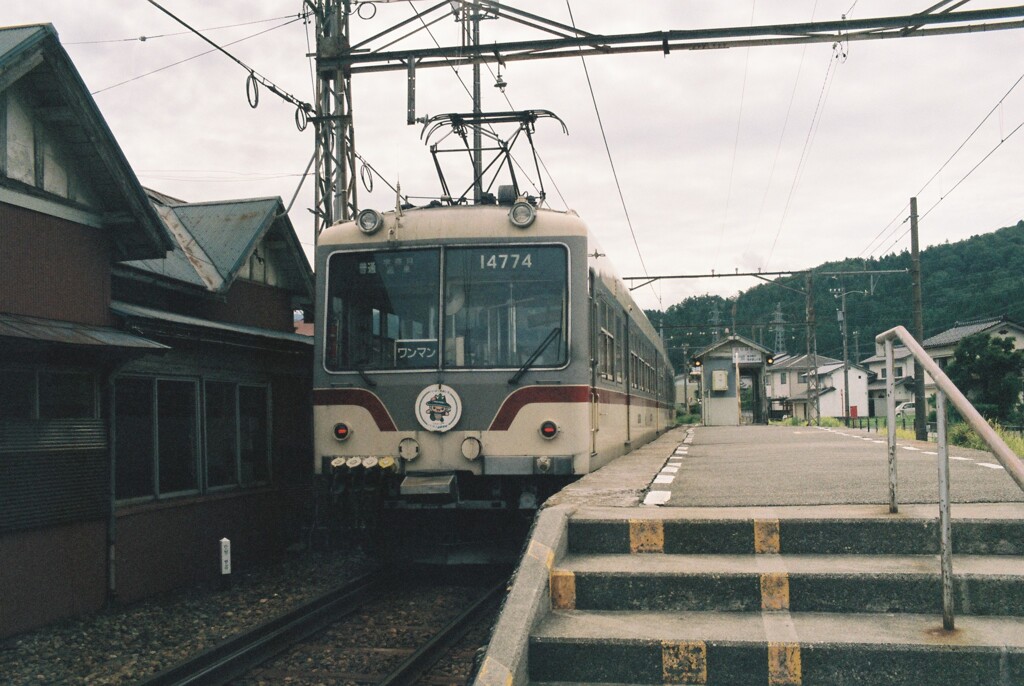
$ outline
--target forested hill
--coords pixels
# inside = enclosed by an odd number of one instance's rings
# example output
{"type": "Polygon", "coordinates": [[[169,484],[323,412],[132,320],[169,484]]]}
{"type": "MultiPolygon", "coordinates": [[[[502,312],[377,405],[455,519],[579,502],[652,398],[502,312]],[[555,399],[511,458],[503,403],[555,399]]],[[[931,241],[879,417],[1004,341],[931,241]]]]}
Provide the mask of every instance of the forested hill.
{"type": "MultiPolygon", "coordinates": [[[[1024,322],[1024,220],[1016,225],[954,243],[930,247],[921,252],[925,337],[942,331],[959,321],[1004,315],[1018,322],[1024,322]]],[[[777,338],[773,323],[777,309],[782,313],[784,347],[788,353],[803,353],[806,349],[806,276],[799,275],[759,285],[728,299],[717,296],[695,296],[669,307],[665,312],[647,311],[655,327],[662,325],[675,369],[682,369],[684,360],[713,341],[712,332],[717,315],[719,333],[735,331],[776,351],[777,338]]],[[[846,292],[850,361],[862,360],[874,353],[873,336],[897,324],[912,329],[913,322],[910,250],[878,259],[855,259],[824,263],[814,268],[813,286],[818,354],[842,359],[842,336],[837,316],[840,300],[830,291],[840,288],[840,278],[819,274],[825,272],[907,269],[907,273],[880,275],[845,275],[841,284],[846,292]],[[868,295],[852,291],[870,291],[868,295]]]]}

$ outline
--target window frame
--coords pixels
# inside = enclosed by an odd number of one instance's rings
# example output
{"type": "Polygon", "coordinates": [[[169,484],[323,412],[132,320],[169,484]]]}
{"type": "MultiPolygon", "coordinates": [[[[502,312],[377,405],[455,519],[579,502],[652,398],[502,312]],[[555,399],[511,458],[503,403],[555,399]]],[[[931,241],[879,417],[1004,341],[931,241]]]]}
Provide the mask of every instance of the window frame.
{"type": "MultiPolygon", "coordinates": [[[[331,263],[337,255],[373,254],[383,252],[393,252],[435,250],[439,253],[439,281],[437,285],[438,312],[437,365],[427,367],[403,368],[363,368],[362,373],[382,374],[435,373],[441,371],[449,373],[478,373],[516,371],[520,365],[478,367],[450,366],[445,363],[447,332],[448,323],[445,308],[445,291],[448,281],[447,251],[451,250],[474,249],[478,250],[499,249],[510,244],[506,242],[485,242],[461,242],[391,248],[383,244],[368,248],[334,250],[326,256],[326,270],[324,294],[318,304],[319,318],[324,324],[317,336],[317,344],[321,346],[319,361],[322,371],[330,375],[361,373],[354,368],[331,368],[328,364],[329,342],[331,333],[327,325],[330,300],[333,296],[330,290],[332,272],[331,263]]],[[[539,370],[564,370],[573,363],[572,327],[573,315],[573,252],[567,243],[555,241],[513,243],[518,249],[541,248],[558,248],[563,251],[565,263],[565,298],[562,312],[563,318],[561,339],[565,348],[564,363],[551,366],[535,364],[531,368],[539,370]]],[[[341,336],[340,331],[333,335],[341,336]]]]}
{"type": "Polygon", "coordinates": [[[149,444],[150,483],[147,494],[119,497],[115,489],[115,501],[119,506],[164,501],[182,497],[211,495],[268,486],[274,482],[273,439],[274,435],[273,384],[263,380],[233,380],[215,377],[178,376],[163,374],[125,373],[114,376],[114,398],[112,414],[113,445],[115,465],[119,464],[122,456],[117,454],[119,410],[116,401],[118,383],[122,381],[140,381],[146,383],[152,402],[152,415],[149,419],[152,435],[149,444]],[[163,491],[160,486],[160,419],[159,382],[186,383],[191,386],[193,403],[192,419],[195,431],[192,442],[196,488],[163,491]],[[224,384],[231,387],[230,395],[234,402],[233,425],[233,483],[212,485],[210,477],[209,417],[207,411],[209,399],[208,388],[209,384],[224,384]],[[262,416],[264,424],[265,478],[243,479],[242,456],[240,395],[243,388],[260,389],[265,410],[262,416]]]}

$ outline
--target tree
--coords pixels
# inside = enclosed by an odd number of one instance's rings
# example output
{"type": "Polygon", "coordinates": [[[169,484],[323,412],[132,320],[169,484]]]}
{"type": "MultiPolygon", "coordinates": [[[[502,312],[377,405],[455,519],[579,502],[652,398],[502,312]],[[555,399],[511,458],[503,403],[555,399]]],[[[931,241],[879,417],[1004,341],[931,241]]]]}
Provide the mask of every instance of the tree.
{"type": "Polygon", "coordinates": [[[1013,338],[1000,338],[980,333],[963,339],[954,351],[954,357],[947,371],[949,377],[986,418],[1005,421],[1012,418],[1020,406],[1021,393],[1024,389],[1024,351],[1014,349],[1013,338]]]}

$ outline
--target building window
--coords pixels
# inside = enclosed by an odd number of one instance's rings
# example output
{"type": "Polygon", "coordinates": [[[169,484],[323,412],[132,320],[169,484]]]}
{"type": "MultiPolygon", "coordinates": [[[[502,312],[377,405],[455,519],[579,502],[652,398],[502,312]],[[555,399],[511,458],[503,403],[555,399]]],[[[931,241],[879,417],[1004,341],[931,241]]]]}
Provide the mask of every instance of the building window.
{"type": "Polygon", "coordinates": [[[203,402],[200,406],[200,384],[193,380],[120,377],[115,382],[116,497],[120,500],[210,491],[269,482],[271,472],[270,392],[268,386],[208,380],[203,386],[203,402]]]}
{"type": "Polygon", "coordinates": [[[780,373],[780,384],[783,385],[787,385],[788,383],[788,374],[787,372],[784,372],[780,373]]]}
{"type": "Polygon", "coordinates": [[[240,449],[240,472],[243,485],[267,482],[270,476],[270,456],[269,405],[268,388],[260,386],[239,386],[240,449]]]}
{"type": "Polygon", "coordinates": [[[94,419],[98,417],[97,389],[95,375],[89,372],[77,371],[20,369],[22,370],[0,370],[3,381],[0,385],[0,419],[42,420],[59,419],[94,419]]]}
{"type": "Polygon", "coordinates": [[[153,447],[155,439],[155,402],[152,379],[118,378],[115,384],[115,405],[116,427],[115,432],[116,478],[116,498],[123,499],[154,495],[153,464],[153,447]]]}
{"type": "Polygon", "coordinates": [[[895,366],[894,369],[894,377],[898,379],[903,377],[904,375],[903,367],[901,366],[895,366]]]}
{"type": "Polygon", "coordinates": [[[121,379],[115,382],[115,416],[116,494],[118,499],[165,495],[199,490],[198,469],[198,435],[197,404],[198,384],[191,380],[159,379],[121,379]]]}
{"type": "Polygon", "coordinates": [[[216,382],[207,382],[205,388],[206,446],[206,470],[208,486],[212,488],[235,485],[238,483],[238,438],[237,387],[234,383],[216,382]]]}

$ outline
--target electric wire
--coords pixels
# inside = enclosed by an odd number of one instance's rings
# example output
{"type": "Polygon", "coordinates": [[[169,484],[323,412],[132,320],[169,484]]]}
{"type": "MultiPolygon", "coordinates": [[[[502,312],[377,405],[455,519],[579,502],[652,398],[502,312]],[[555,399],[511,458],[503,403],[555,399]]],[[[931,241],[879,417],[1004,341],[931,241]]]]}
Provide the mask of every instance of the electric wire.
{"type": "MultiPolygon", "coordinates": [[[[938,169],[925,183],[913,197],[918,197],[941,173],[962,150],[988,120],[997,110],[1001,112],[1000,107],[1024,78],[1024,72],[1012,85],[938,169]]],[[[898,227],[889,232],[889,236],[882,238],[898,218],[902,216],[909,206],[909,202],[903,206],[899,212],[872,240],[857,256],[861,257],[866,253],[870,256],[877,253],[869,252],[876,243],[883,244],[897,231],[898,227]]],[[[904,224],[909,221],[909,217],[903,220],[900,225],[904,224]]]]}
{"type": "MultiPolygon", "coordinates": [[[[625,217],[640,263],[645,275],[649,275],[629,213],[610,149],[600,112],[584,56],[581,48],[580,57],[604,145],[625,217]]],[[[576,27],[571,7],[570,0],[565,0],[573,28],[576,27]]],[[[659,305],[663,305],[661,295],[652,285],[652,291],[658,299],[659,305]]]]}
{"type": "MultiPolygon", "coordinates": [[[[225,49],[179,18],[154,0],[148,0],[149,3],[191,31],[198,37],[212,46],[215,50],[220,52],[240,66],[248,72],[250,80],[264,86],[274,94],[309,114],[315,110],[310,104],[300,101],[296,97],[277,87],[274,83],[225,49]]],[[[292,23],[298,19],[289,20],[285,25],[292,23]]]]}
{"type": "Polygon", "coordinates": [[[91,92],[90,94],[94,96],[163,71],[217,51],[224,52],[223,47],[229,47],[287,26],[301,19],[293,18],[286,22],[228,43],[222,47],[218,46],[214,48],[166,65],[153,70],[91,92]]]}
{"type": "MultiPolygon", "coordinates": [[[[745,49],[743,77],[741,85],[740,100],[736,123],[727,187],[725,207],[719,233],[719,239],[713,262],[718,263],[728,224],[728,220],[731,204],[733,185],[735,178],[735,169],[741,131],[750,58],[750,47],[745,49]]],[[[753,26],[756,6],[756,0],[752,0],[749,26],[753,26]]]]}
{"type": "MultiPolygon", "coordinates": [[[[1024,121],[1022,121],[993,147],[944,194],[922,214],[919,217],[919,222],[925,218],[954,191],[1015,134],[1022,128],[1024,128],[1024,121]]],[[[906,237],[910,231],[909,227],[895,239],[883,253],[884,254],[892,251],[896,245],[906,237]]]]}
{"type": "Polygon", "coordinates": [[[766,271],[772,258],[794,195],[804,171],[804,166],[807,159],[817,130],[819,126],[834,74],[838,70],[832,68],[840,62],[836,57],[834,44],[834,51],[829,60],[826,72],[808,131],[801,152],[779,224],[769,252],[763,267],[766,271]]]}
{"type": "MultiPolygon", "coordinates": [[[[163,38],[191,35],[190,30],[170,33],[114,39],[108,39],[85,41],[62,42],[64,46],[106,44],[124,42],[143,42],[163,38]]],[[[248,26],[286,19],[301,19],[309,16],[311,12],[305,11],[295,15],[287,15],[247,22],[203,28],[198,30],[205,32],[248,26]]]]}
{"type": "MultiPolygon", "coordinates": [[[[801,51],[801,57],[791,93],[776,149],[758,211],[754,222],[746,240],[745,249],[749,247],[753,234],[760,223],[775,174],[790,119],[805,61],[808,46],[804,45],[801,51]]],[[[815,0],[812,9],[810,19],[813,22],[819,0],[815,0]]]]}

